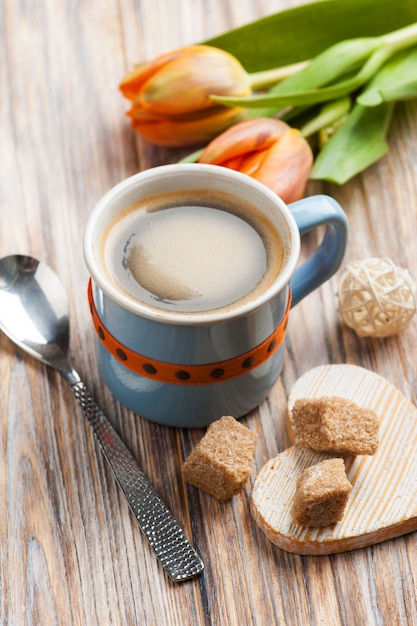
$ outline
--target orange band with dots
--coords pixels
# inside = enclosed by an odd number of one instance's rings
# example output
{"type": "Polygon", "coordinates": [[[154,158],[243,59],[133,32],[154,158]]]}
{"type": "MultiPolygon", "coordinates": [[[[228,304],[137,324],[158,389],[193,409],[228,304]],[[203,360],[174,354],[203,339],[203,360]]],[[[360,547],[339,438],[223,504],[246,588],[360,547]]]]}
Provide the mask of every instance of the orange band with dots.
{"type": "Polygon", "coordinates": [[[133,372],[140,375],[159,382],[183,385],[206,385],[231,379],[243,374],[257,367],[266,361],[278,350],[284,339],[291,303],[291,290],[290,292],[287,306],[284,316],[276,330],[263,342],[252,350],[237,357],[216,363],[197,365],[191,365],[177,364],[155,360],[135,352],[123,345],[105,328],[99,317],[93,300],[91,279],[88,286],[88,297],[94,326],[99,338],[106,349],[113,357],[133,372]]]}

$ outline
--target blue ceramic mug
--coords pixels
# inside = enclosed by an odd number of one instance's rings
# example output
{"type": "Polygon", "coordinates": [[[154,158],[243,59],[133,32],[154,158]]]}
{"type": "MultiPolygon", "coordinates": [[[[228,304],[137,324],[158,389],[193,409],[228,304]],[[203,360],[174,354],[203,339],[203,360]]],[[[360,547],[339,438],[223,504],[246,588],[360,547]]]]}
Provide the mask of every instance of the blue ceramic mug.
{"type": "MultiPolygon", "coordinates": [[[[280,374],[284,351],[284,337],[290,308],[332,276],[342,262],[347,240],[347,218],[339,204],[329,196],[319,195],[303,199],[288,206],[271,190],[250,177],[223,167],[199,164],[174,164],[149,169],[124,180],[108,192],[93,209],[86,226],[84,241],[84,256],[90,274],[89,299],[97,338],[99,367],[106,385],[122,403],[145,418],[158,423],[179,427],[205,427],[225,414],[240,417],[252,410],[265,399],[280,374]],[[149,260],[141,232],[152,220],[168,215],[174,216],[166,229],[175,244],[175,237],[188,233],[190,244],[179,243],[172,258],[165,259],[166,251],[171,248],[171,238],[162,242],[159,273],[165,277],[180,256],[186,257],[186,268],[197,269],[195,279],[218,262],[214,294],[222,293],[226,300],[209,306],[198,302],[199,295],[165,296],[149,287],[144,297],[129,285],[138,285],[136,271],[142,271],[145,281],[154,271],[155,259],[149,260]],[[256,241],[259,246],[257,228],[260,223],[267,236],[280,243],[280,258],[262,248],[266,266],[247,294],[230,295],[233,291],[234,273],[245,276],[253,267],[251,238],[243,245],[227,240],[240,230],[240,221],[246,215],[244,227],[256,231],[256,241]],[[300,234],[325,224],[324,237],[310,258],[297,267],[300,253],[300,234]],[[218,206],[239,228],[220,225],[215,240],[207,245],[205,238],[212,227],[216,233],[218,206]],[[126,215],[135,216],[114,248],[107,250],[115,224],[123,224],[126,215]],[[191,198],[195,206],[182,223],[176,221],[185,198],[191,198]],[[109,266],[113,264],[121,267],[128,282],[124,285],[109,266]],[[209,253],[217,246],[228,255],[225,260],[209,253]],[[200,227],[197,221],[200,208],[209,225],[200,227]],[[144,227],[134,221],[145,214],[144,227]],[[135,267],[129,262],[132,254],[137,254],[135,267]],[[154,203],[150,210],[147,203],[149,199],[154,203]]],[[[149,256],[157,249],[158,242],[149,244],[149,256]]],[[[158,224],[155,233],[160,236],[164,229],[158,224]]],[[[184,268],[175,279],[182,281],[184,268]]],[[[209,280],[204,278],[202,292],[209,280]]]]}

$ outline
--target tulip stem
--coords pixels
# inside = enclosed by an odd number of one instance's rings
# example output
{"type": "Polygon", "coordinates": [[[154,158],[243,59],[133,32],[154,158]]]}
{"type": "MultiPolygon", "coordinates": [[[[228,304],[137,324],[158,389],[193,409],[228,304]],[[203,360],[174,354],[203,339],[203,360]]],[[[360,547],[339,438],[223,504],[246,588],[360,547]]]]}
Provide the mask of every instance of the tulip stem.
{"type": "Polygon", "coordinates": [[[179,163],[193,163],[197,162],[204,150],[204,148],[202,148],[188,155],[180,160],[179,163]]]}
{"type": "Polygon", "coordinates": [[[351,109],[351,100],[349,97],[345,97],[338,100],[332,101],[324,104],[321,109],[318,115],[317,115],[302,126],[299,129],[302,135],[307,138],[324,129],[338,125],[344,121],[351,109]]]}
{"type": "Polygon", "coordinates": [[[255,90],[267,87],[276,83],[292,75],[305,68],[311,61],[304,61],[285,66],[248,74],[251,88],[255,90]]]}
{"type": "Polygon", "coordinates": [[[414,45],[417,41],[417,22],[400,29],[379,37],[380,40],[385,44],[392,45],[394,49],[398,50],[414,45]]]}

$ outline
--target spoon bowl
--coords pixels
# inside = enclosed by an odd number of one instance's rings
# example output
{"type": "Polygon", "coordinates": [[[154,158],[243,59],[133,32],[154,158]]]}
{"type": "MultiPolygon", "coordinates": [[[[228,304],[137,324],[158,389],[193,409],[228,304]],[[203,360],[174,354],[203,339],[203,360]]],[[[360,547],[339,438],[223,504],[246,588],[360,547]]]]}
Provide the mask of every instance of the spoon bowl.
{"type": "Polygon", "coordinates": [[[67,299],[62,284],[50,267],[30,257],[14,255],[0,259],[0,328],[14,343],[37,359],[61,371],[71,369],[68,358],[70,330],[67,299]]]}
{"type": "Polygon", "coordinates": [[[142,531],[167,574],[177,583],[199,574],[205,568],[201,560],[168,509],[147,479],[134,458],[94,400],[72,366],[68,355],[70,332],[67,298],[59,279],[47,265],[29,256],[11,255],[0,260],[0,330],[22,349],[40,361],[56,369],[66,380],[92,428],[93,432],[110,467],[142,531]]]}

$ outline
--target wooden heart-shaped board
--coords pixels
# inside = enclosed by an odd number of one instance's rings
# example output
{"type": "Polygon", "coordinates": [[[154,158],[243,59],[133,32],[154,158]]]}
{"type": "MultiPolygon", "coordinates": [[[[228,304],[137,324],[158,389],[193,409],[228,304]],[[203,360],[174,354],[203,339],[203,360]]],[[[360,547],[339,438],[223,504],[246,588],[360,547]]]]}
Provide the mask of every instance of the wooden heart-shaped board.
{"type": "Polygon", "coordinates": [[[297,554],[318,555],[337,553],[367,546],[399,536],[417,529],[417,408],[403,396],[401,392],[384,378],[369,370],[354,365],[327,365],[312,369],[298,379],[291,390],[288,400],[289,416],[295,401],[299,398],[317,398],[323,396],[337,396],[351,400],[361,407],[374,409],[380,420],[378,449],[374,455],[345,458],[347,477],[353,486],[341,522],[324,527],[304,527],[292,522],[291,509],[298,474],[309,466],[331,456],[295,445],[274,457],[265,464],[256,477],[251,497],[251,512],[259,527],[272,542],[283,549],[297,554]]]}

